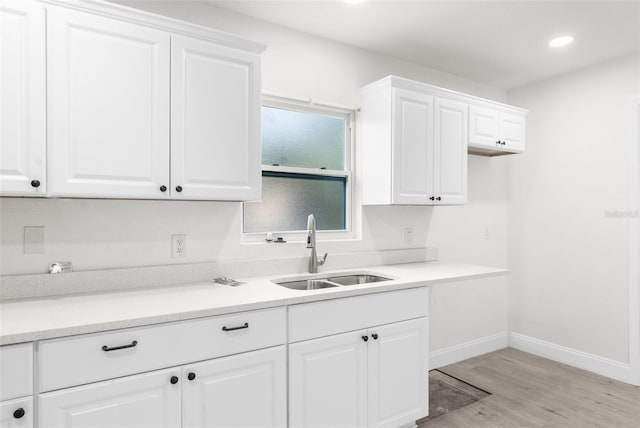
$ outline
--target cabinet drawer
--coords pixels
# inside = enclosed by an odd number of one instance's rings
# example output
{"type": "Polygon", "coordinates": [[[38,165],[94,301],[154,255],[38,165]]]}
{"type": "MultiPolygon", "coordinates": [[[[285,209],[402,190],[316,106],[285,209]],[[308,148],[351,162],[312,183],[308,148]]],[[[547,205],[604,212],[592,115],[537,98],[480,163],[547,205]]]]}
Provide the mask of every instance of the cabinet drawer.
{"type": "Polygon", "coordinates": [[[0,401],[31,395],[33,388],[33,343],[23,343],[25,344],[12,345],[0,347],[0,401]]]}
{"type": "Polygon", "coordinates": [[[137,373],[273,346],[285,343],[286,337],[285,307],[259,311],[245,312],[203,319],[138,328],[128,329],[45,341],[40,344],[40,391],[47,391],[137,373]]]}
{"type": "Polygon", "coordinates": [[[428,316],[429,304],[429,289],[424,287],[372,294],[347,298],[289,306],[289,341],[294,342],[346,332],[415,318],[428,316]]]}
{"type": "Polygon", "coordinates": [[[2,402],[0,402],[0,427],[5,428],[31,428],[34,426],[33,409],[33,400],[31,396],[2,402]]]}

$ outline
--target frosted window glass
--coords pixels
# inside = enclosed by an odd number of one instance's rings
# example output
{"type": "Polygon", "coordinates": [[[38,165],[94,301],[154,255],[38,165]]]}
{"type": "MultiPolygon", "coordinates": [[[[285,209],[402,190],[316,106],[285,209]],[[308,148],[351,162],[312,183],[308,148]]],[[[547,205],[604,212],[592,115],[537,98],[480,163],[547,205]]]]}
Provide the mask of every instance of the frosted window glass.
{"type": "Polygon", "coordinates": [[[307,220],[308,215],[313,213],[317,223],[317,230],[345,230],[345,212],[346,178],[272,172],[263,172],[262,202],[249,202],[244,204],[244,233],[288,231],[295,230],[306,230],[307,220]]]}
{"type": "Polygon", "coordinates": [[[262,106],[262,164],[340,170],[344,170],[345,144],[345,119],[304,112],[262,106]]]}

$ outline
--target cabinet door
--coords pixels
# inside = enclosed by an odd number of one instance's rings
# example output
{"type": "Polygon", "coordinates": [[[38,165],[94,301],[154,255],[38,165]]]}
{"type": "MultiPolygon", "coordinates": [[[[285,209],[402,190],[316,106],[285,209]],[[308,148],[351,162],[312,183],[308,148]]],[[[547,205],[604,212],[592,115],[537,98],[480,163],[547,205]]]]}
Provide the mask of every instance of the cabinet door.
{"type": "Polygon", "coordinates": [[[44,196],[46,189],[46,159],[45,72],[45,9],[43,4],[25,0],[1,0],[0,5],[0,195],[44,196]]]}
{"type": "Polygon", "coordinates": [[[461,204],[466,203],[467,197],[467,146],[468,106],[464,103],[444,99],[436,98],[435,103],[434,148],[434,194],[436,203],[447,204],[461,204]]]}
{"type": "Polygon", "coordinates": [[[434,183],[433,162],[434,151],[433,144],[433,97],[425,94],[399,89],[393,89],[393,120],[392,131],[393,135],[392,162],[393,166],[392,181],[392,203],[397,204],[431,204],[430,198],[433,194],[434,183]]]}
{"type": "Polygon", "coordinates": [[[471,106],[469,109],[469,145],[481,147],[489,149],[500,149],[500,113],[496,110],[481,107],[471,106]]]}
{"type": "Polygon", "coordinates": [[[169,186],[169,35],[161,31],[117,20],[51,6],[48,10],[48,35],[49,189],[50,194],[57,196],[77,196],[111,198],[164,198],[169,194],[160,190],[160,186],[169,186]]]}
{"type": "Polygon", "coordinates": [[[181,424],[181,382],[179,369],[169,369],[66,389],[39,395],[39,426],[51,428],[86,428],[179,428],[181,424]],[[172,375],[179,379],[175,384],[171,383],[172,375]]]}
{"type": "Polygon", "coordinates": [[[523,152],[525,148],[525,117],[520,115],[502,113],[500,122],[501,136],[504,143],[503,149],[514,152],[523,152]]]}
{"type": "Polygon", "coordinates": [[[230,428],[271,427],[276,428],[286,426],[286,351],[284,346],[246,353],[183,367],[183,428],[230,428]]]}
{"type": "Polygon", "coordinates": [[[386,325],[370,330],[369,352],[368,357],[369,372],[368,405],[368,427],[396,427],[412,423],[428,414],[428,370],[426,357],[428,350],[428,318],[420,318],[414,320],[386,325]]]}
{"type": "Polygon", "coordinates": [[[360,338],[366,333],[353,332],[295,343],[289,346],[289,419],[290,427],[343,427],[347,428],[366,427],[367,421],[367,344],[360,338]]]}
{"type": "Polygon", "coordinates": [[[0,348],[0,400],[7,400],[32,395],[33,393],[33,355],[34,353],[33,342],[19,344],[2,346],[0,348]]]}
{"type": "Polygon", "coordinates": [[[172,197],[187,199],[231,200],[256,200],[260,198],[261,184],[261,142],[260,83],[259,56],[219,46],[213,43],[181,36],[172,36],[171,112],[171,167],[172,197]]]}
{"type": "Polygon", "coordinates": [[[0,402],[0,428],[32,428],[34,425],[33,410],[33,398],[30,396],[23,398],[0,402]]]}

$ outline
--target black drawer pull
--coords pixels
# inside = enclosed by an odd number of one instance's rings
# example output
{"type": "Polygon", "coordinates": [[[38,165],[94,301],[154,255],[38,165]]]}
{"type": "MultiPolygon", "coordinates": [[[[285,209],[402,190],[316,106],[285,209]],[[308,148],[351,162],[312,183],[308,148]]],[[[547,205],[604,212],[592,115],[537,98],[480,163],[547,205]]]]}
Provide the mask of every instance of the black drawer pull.
{"type": "Polygon", "coordinates": [[[131,344],[113,347],[104,346],[103,345],[101,349],[106,352],[124,349],[136,347],[138,343],[135,339],[131,344]]]}
{"type": "Polygon", "coordinates": [[[246,322],[241,326],[235,327],[231,327],[223,326],[222,329],[224,331],[232,331],[236,330],[245,329],[249,327],[249,323],[247,322],[246,322]]]}
{"type": "Polygon", "coordinates": [[[23,408],[19,408],[13,412],[13,417],[16,419],[20,419],[25,416],[25,411],[23,408]]]}

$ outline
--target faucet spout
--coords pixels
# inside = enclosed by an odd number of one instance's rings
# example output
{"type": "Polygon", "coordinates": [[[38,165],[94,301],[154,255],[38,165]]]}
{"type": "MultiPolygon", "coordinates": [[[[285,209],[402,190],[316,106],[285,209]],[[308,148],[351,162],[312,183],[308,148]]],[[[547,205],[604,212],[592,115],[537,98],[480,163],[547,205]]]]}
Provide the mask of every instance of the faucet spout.
{"type": "Polygon", "coordinates": [[[310,248],[311,252],[309,264],[309,273],[318,273],[318,266],[321,266],[325,263],[327,256],[326,252],[322,259],[318,259],[317,255],[316,244],[316,223],[314,215],[310,214],[308,217],[307,226],[307,239],[306,248],[310,248]]]}

